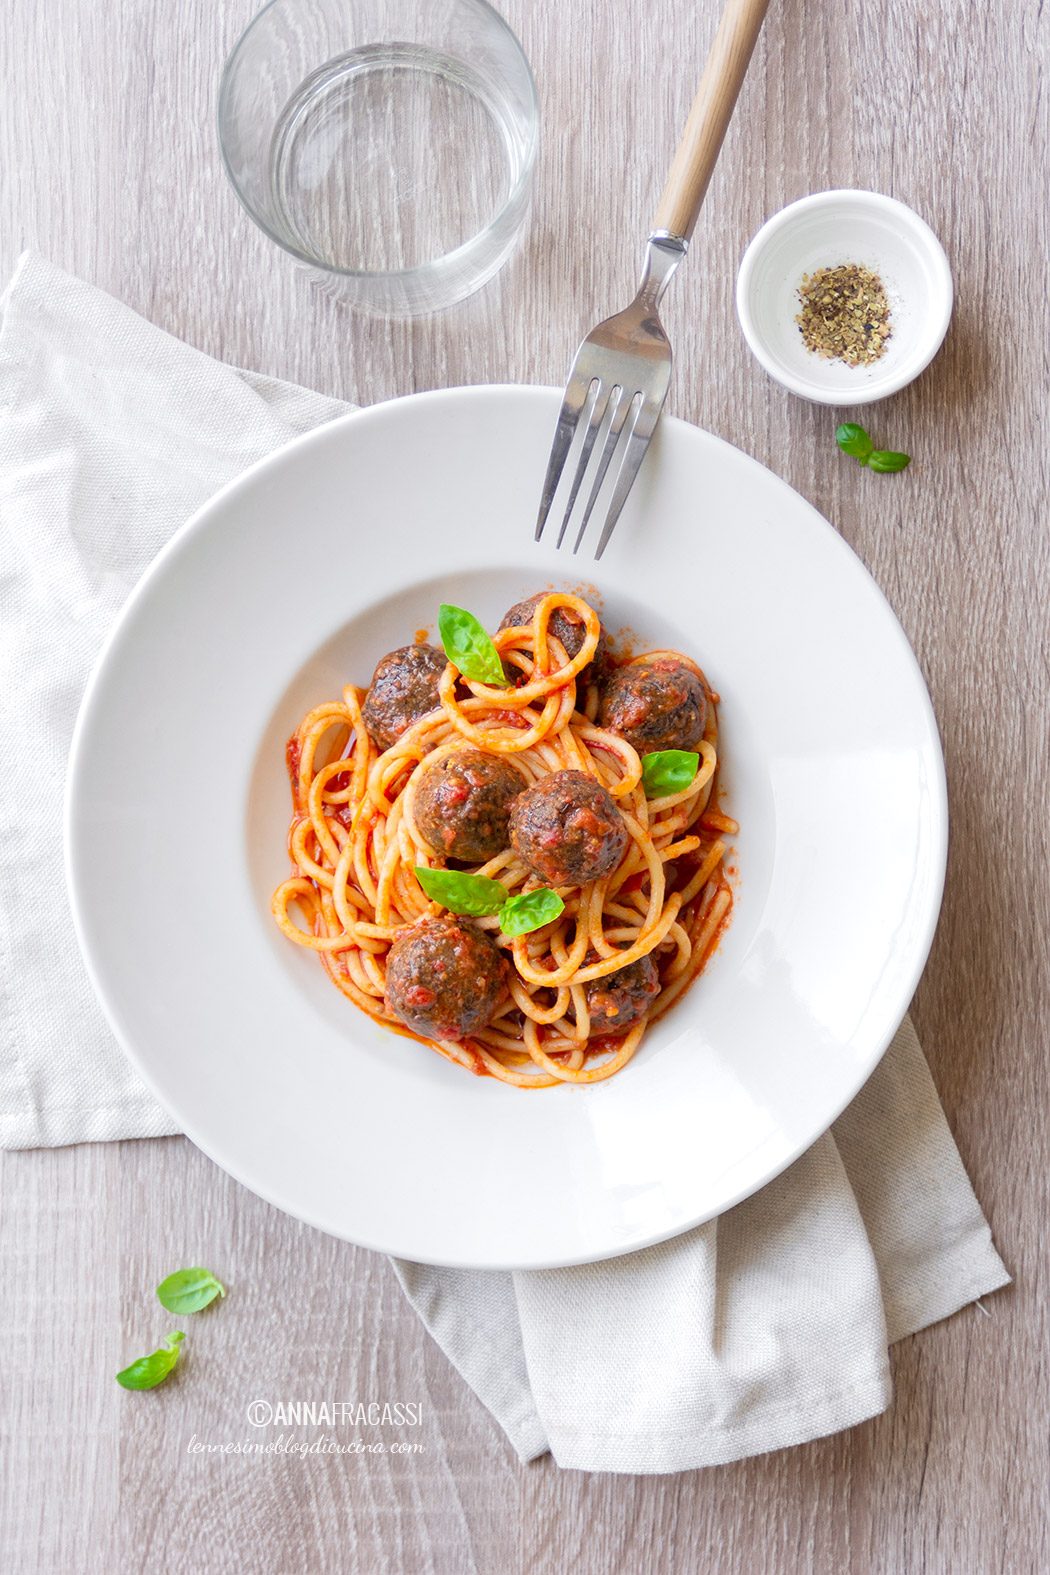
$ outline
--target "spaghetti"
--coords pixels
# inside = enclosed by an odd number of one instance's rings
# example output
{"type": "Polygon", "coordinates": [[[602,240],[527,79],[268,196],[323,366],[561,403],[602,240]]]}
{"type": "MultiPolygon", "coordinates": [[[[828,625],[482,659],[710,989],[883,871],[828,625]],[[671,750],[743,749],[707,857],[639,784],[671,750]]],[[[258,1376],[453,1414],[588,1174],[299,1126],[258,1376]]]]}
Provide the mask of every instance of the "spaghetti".
{"type": "MultiPolygon", "coordinates": [[[[337,988],[378,1023],[415,1038],[389,1003],[385,962],[393,942],[408,927],[443,911],[424,894],[414,870],[446,864],[422,836],[415,811],[422,769],[466,748],[510,761],[521,774],[523,790],[558,771],[582,772],[608,790],[626,826],[626,848],[615,869],[586,885],[557,887],[565,907],[556,919],[529,933],[505,937],[496,915],[464,921],[489,934],[507,960],[506,985],[491,1021],[464,1039],[422,1040],[468,1070],[523,1088],[599,1082],[619,1072],[634,1055],[647,1027],[669,1009],[702,971],[731,913],[732,895],[725,873],[726,840],[738,827],[717,808],[718,752],[717,697],[695,663],[675,652],[655,652],[631,661],[674,660],[698,677],[708,699],[695,776],[684,789],[652,799],[644,794],[642,757],[632,743],[599,722],[600,690],[588,671],[603,632],[597,614],[582,598],[554,591],[538,600],[531,623],[502,629],[492,639],[512,686],[505,688],[466,679],[450,660],[438,682],[439,705],[410,724],[389,749],[376,748],[361,716],[366,692],[350,684],[341,698],[310,710],[287,745],[294,806],[288,842],[295,872],[272,896],[273,917],[290,940],[317,953],[337,988]],[[643,1015],[621,1034],[590,1031],[596,981],[614,984],[617,972],[646,957],[655,965],[659,987],[643,1015]],[[584,632],[572,656],[550,628],[559,611],[584,632]]],[[[499,882],[512,894],[534,890],[542,884],[510,844],[470,872],[499,882]]]]}

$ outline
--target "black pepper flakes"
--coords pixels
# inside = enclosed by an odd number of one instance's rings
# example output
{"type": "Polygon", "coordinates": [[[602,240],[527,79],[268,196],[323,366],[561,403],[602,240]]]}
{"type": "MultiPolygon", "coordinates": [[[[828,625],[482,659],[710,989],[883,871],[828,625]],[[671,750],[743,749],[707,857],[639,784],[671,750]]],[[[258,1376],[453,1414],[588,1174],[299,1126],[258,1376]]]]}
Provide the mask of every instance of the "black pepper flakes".
{"type": "Polygon", "coordinates": [[[817,269],[812,275],[804,275],[797,292],[802,309],[796,317],[806,348],[825,359],[836,359],[854,367],[870,365],[884,354],[892,331],[889,304],[881,279],[869,269],[854,263],[845,263],[834,267],[817,269]]]}

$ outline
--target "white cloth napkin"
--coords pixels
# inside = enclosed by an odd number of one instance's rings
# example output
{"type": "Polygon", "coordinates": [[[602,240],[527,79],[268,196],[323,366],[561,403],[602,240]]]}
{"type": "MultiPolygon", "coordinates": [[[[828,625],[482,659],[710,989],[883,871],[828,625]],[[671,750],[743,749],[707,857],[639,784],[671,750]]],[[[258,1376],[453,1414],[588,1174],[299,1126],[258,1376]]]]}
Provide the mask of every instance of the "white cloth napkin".
{"type": "MultiPolygon", "coordinates": [[[[562,1467],[633,1472],[685,1470],[812,1439],[875,1415],[890,1402],[887,1346],[1009,1281],[951,1138],[914,1031],[906,1021],[875,1075],[834,1128],[785,1174],[722,1218],[655,1248],[595,1266],[508,1274],[395,1264],[406,1293],[443,1349],[528,1460],[550,1448],[562,1467]]],[[[92,995],[65,910],[61,839],[62,780],[79,697],[102,638],[130,588],[164,541],[216,488],[263,454],[348,407],[305,390],[225,367],[171,338],[102,293],[27,254],[0,304],[0,940],[0,1145],[11,1148],[158,1135],[176,1130],[127,1065],[92,995]]]]}

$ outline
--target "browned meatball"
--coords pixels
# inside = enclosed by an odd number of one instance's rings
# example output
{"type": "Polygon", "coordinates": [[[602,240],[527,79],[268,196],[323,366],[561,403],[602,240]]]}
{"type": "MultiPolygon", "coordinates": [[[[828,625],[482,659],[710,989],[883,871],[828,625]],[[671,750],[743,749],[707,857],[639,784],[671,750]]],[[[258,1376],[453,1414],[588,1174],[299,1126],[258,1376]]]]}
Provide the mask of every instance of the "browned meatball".
{"type": "Polygon", "coordinates": [[[550,774],[518,796],[511,807],[510,838],[512,847],[535,874],[552,886],[585,885],[609,873],[619,864],[628,843],[627,827],[609,792],[596,780],[579,771],[567,770],[550,774]]]}
{"type": "Polygon", "coordinates": [[[439,681],[448,661],[443,652],[428,644],[417,644],[389,652],[376,666],[363,708],[364,721],[370,736],[380,750],[389,749],[413,723],[440,706],[439,681]]]}
{"type": "Polygon", "coordinates": [[[484,1027],[492,1018],[505,986],[505,963],[498,948],[485,932],[449,914],[416,922],[397,933],[387,956],[386,990],[388,1007],[414,1032],[428,1039],[460,1040],[484,1027]]]}
{"type": "Polygon", "coordinates": [[[653,661],[642,660],[617,669],[609,679],[602,697],[600,716],[601,725],[620,735],[641,754],[670,749],[694,750],[703,736],[706,713],[706,697],[703,685],[690,668],[675,660],[659,658],[653,661]]]}
{"type": "Polygon", "coordinates": [[[415,818],[421,834],[435,853],[465,863],[482,863],[508,846],[510,803],[526,787],[522,774],[505,759],[467,748],[422,767],[415,803],[415,818]]]}
{"type": "MultiPolygon", "coordinates": [[[[586,628],[573,610],[560,606],[549,620],[548,629],[563,645],[570,659],[576,656],[584,643],[586,628]]],[[[528,626],[532,623],[537,607],[548,593],[540,592],[512,607],[499,624],[500,630],[510,627],[528,626]]],[[[608,663],[607,640],[603,628],[592,661],[577,676],[577,684],[582,687],[589,683],[601,681],[608,663]]]]}
{"type": "Polygon", "coordinates": [[[590,1034],[592,1038],[628,1032],[647,1012],[661,989],[656,966],[650,956],[645,956],[623,968],[585,984],[584,989],[590,1016],[590,1034]]]}

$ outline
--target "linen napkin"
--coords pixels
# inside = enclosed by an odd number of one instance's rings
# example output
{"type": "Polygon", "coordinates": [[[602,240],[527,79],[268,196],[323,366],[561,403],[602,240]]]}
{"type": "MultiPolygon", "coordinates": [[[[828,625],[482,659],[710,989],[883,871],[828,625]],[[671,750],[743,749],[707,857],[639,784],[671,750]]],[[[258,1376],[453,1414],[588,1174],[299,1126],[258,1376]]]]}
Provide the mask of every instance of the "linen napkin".
{"type": "MultiPolygon", "coordinates": [[[[689,1469],[812,1439],[878,1414],[891,1399],[887,1346],[1009,1281],[948,1130],[916,1036],[906,1020],[870,1082],[835,1126],[783,1175],[723,1217],[664,1244],[601,1264],[553,1271],[474,1272],[395,1262],[404,1290],[433,1335],[527,1460],[550,1449],[562,1467],[657,1473],[689,1469]]],[[[166,1134],[176,1126],[141,1086],[112,1037],[91,992],[68,919],[55,923],[55,894],[64,890],[59,806],[66,756],[81,692],[106,630],[136,579],[169,535],[223,483],[270,450],[350,407],[300,388],[221,365],[161,332],[107,295],[26,254],[0,304],[0,934],[0,1146],[15,1148],[166,1134]]]]}

